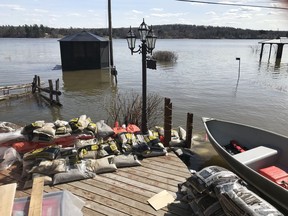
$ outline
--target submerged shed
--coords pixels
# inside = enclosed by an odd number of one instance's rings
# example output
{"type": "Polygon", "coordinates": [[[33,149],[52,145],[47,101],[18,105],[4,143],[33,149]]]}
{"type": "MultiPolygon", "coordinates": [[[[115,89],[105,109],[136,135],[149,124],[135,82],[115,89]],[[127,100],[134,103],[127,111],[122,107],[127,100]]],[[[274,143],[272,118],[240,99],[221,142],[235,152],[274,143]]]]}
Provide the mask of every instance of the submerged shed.
{"type": "Polygon", "coordinates": [[[86,31],[81,32],[73,35],[67,36],[59,40],[60,44],[61,59],[62,65],[62,71],[81,70],[99,69],[102,68],[109,67],[109,40],[86,31]]]}

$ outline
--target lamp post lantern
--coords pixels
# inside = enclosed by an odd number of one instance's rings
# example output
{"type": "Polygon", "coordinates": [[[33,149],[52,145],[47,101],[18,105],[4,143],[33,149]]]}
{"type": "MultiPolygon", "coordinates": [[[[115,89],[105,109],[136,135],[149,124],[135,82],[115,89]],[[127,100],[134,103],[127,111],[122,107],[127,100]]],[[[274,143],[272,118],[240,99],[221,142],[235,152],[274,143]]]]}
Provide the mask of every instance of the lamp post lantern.
{"type": "Polygon", "coordinates": [[[147,24],[145,23],[143,18],[143,21],[139,27],[138,30],[142,44],[140,45],[138,50],[134,51],[135,47],[136,37],[131,27],[131,25],[126,38],[128,43],[128,47],[131,51],[131,54],[136,53],[142,54],[142,111],[141,126],[141,130],[143,134],[148,134],[147,117],[147,65],[146,67],[147,53],[153,54],[152,53],[152,51],[155,47],[156,40],[157,38],[152,29],[152,26],[149,28],[147,24]]]}

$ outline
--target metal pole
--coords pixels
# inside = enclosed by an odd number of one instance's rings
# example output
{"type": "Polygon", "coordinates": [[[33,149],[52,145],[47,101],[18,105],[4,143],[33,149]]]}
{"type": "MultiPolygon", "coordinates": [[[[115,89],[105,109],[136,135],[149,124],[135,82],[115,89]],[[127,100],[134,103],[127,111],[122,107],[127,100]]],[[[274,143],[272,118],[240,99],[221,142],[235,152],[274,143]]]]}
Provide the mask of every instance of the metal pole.
{"type": "Polygon", "coordinates": [[[110,56],[110,67],[113,67],[114,65],[113,54],[113,50],[112,35],[112,25],[111,10],[111,0],[108,0],[108,12],[109,28],[109,40],[110,56]]]}
{"type": "Polygon", "coordinates": [[[142,122],[141,129],[143,134],[148,134],[147,117],[147,108],[146,110],[147,104],[146,106],[147,98],[147,74],[146,61],[147,49],[146,45],[146,41],[142,41],[142,122]]]}

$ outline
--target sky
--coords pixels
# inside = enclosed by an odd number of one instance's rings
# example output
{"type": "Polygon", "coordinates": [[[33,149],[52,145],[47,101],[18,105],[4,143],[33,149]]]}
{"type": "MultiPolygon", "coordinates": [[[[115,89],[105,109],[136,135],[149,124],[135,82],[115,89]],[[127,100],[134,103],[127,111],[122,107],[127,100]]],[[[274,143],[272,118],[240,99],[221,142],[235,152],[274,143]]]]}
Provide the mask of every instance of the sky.
{"type": "MultiPolygon", "coordinates": [[[[283,10],[238,6],[233,6],[199,3],[186,2],[174,0],[111,0],[112,24],[113,28],[128,27],[137,27],[142,23],[143,17],[148,25],[182,24],[212,26],[230,27],[259,30],[273,30],[288,31],[288,10],[283,10]]],[[[108,0],[10,0],[0,0],[0,25],[13,25],[11,26],[42,24],[47,27],[62,28],[108,28],[108,0]]],[[[284,4],[279,0],[206,0],[212,2],[257,5],[265,6],[288,7],[288,3],[284,4]]]]}

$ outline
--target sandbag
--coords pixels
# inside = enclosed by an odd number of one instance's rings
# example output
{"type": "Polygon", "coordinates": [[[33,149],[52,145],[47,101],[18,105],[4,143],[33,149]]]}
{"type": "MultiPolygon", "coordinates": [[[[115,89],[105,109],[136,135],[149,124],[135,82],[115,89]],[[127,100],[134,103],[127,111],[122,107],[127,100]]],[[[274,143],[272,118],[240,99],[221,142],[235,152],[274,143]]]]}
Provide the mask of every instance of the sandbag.
{"type": "Polygon", "coordinates": [[[97,129],[97,136],[101,138],[104,138],[114,135],[114,132],[112,128],[103,121],[105,120],[101,120],[97,122],[96,121],[97,129]]]}
{"type": "Polygon", "coordinates": [[[120,154],[122,155],[118,155],[114,157],[114,162],[117,168],[129,167],[136,166],[140,166],[142,165],[140,161],[138,159],[136,155],[130,154],[120,154]]]}
{"type": "Polygon", "coordinates": [[[68,164],[67,160],[63,158],[59,158],[61,159],[49,160],[44,160],[40,162],[37,166],[32,167],[32,169],[28,172],[31,173],[38,173],[48,175],[52,175],[57,173],[66,172],[68,168],[67,166],[68,164]]]}
{"type": "Polygon", "coordinates": [[[45,122],[44,120],[38,120],[40,121],[36,121],[30,124],[25,126],[22,130],[22,134],[27,135],[31,135],[35,129],[40,128],[44,126],[45,122]]]}
{"type": "Polygon", "coordinates": [[[114,156],[109,156],[99,159],[88,159],[86,162],[86,167],[88,171],[98,174],[103,173],[109,172],[113,172],[117,170],[117,168],[114,162],[114,156]]]}
{"type": "Polygon", "coordinates": [[[21,133],[22,129],[18,129],[20,130],[12,131],[13,132],[0,133],[0,147],[1,145],[1,144],[8,143],[8,142],[11,143],[15,141],[24,140],[26,140],[26,137],[21,133]]]}
{"type": "Polygon", "coordinates": [[[4,170],[9,168],[10,167],[17,161],[21,161],[21,157],[20,156],[14,148],[10,147],[0,147],[0,170],[4,170]]]}
{"type": "Polygon", "coordinates": [[[126,131],[130,133],[134,133],[139,132],[141,131],[139,127],[137,125],[133,124],[128,124],[126,128],[126,131]]]}
{"type": "Polygon", "coordinates": [[[55,174],[53,177],[53,185],[63,183],[79,180],[96,177],[95,176],[95,173],[87,171],[86,166],[84,161],[81,162],[81,163],[70,166],[67,172],[59,173],[55,174]]]}
{"type": "Polygon", "coordinates": [[[55,134],[57,135],[62,134],[69,134],[73,131],[72,130],[68,122],[66,121],[60,120],[56,120],[54,123],[54,124],[56,128],[55,134]]]}
{"type": "Polygon", "coordinates": [[[23,157],[24,160],[39,159],[39,158],[44,159],[52,160],[56,159],[56,158],[60,153],[60,149],[59,147],[55,147],[49,146],[49,147],[37,149],[30,152],[25,153],[23,157]]]}
{"type": "Polygon", "coordinates": [[[0,133],[4,133],[13,132],[17,130],[21,130],[21,126],[17,125],[13,123],[7,122],[0,122],[0,133]]]}
{"type": "Polygon", "coordinates": [[[33,130],[34,135],[35,134],[40,134],[45,135],[50,137],[54,137],[55,136],[55,132],[56,132],[54,123],[46,123],[41,127],[33,130]]]}

